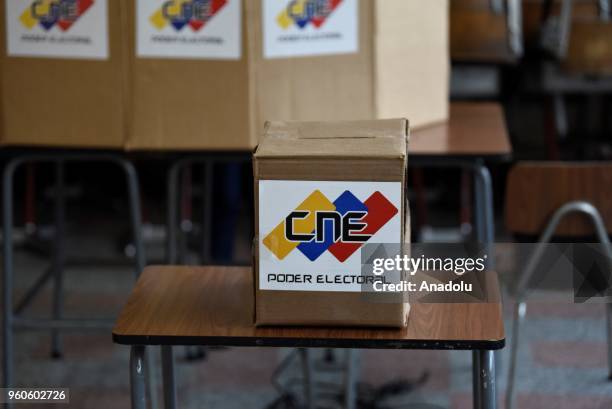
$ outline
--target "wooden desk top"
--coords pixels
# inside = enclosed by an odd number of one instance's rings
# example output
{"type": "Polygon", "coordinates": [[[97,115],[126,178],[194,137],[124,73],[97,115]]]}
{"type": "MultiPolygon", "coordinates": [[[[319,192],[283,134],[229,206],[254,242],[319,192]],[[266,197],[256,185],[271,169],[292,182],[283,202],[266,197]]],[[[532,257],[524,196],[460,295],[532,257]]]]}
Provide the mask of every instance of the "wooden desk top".
{"type": "Polygon", "coordinates": [[[502,108],[498,103],[485,103],[455,102],[450,104],[450,113],[448,122],[417,129],[411,131],[409,146],[410,155],[453,156],[487,156],[508,157],[512,152],[502,108]]]}
{"type": "Polygon", "coordinates": [[[316,347],[447,349],[502,349],[505,342],[501,307],[501,303],[437,304],[412,304],[407,329],[279,327],[255,327],[253,323],[254,311],[251,267],[204,267],[152,266],[144,270],[113,328],[113,339],[116,343],[132,345],[215,345],[238,346],[316,347]]]}

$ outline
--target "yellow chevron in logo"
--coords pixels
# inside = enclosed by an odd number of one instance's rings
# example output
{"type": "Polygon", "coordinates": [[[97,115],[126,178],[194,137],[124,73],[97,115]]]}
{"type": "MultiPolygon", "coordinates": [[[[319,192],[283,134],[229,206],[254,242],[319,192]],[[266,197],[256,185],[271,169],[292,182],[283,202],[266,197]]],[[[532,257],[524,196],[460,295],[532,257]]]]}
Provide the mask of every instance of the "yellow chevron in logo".
{"type": "Polygon", "coordinates": [[[31,5],[26,8],[20,16],[19,18],[21,22],[26,28],[30,29],[34,27],[39,21],[33,17],[32,12],[32,7],[36,7],[36,13],[39,15],[48,15],[51,4],[51,0],[44,0],[35,5],[31,5]]]}
{"type": "MultiPolygon", "coordinates": [[[[295,220],[293,228],[295,233],[311,233],[315,228],[315,211],[328,211],[335,210],[335,205],[318,190],[313,191],[295,210],[303,210],[311,212],[305,219],[295,220]]],[[[288,241],[285,236],[285,220],[283,219],[263,240],[263,244],[282,261],[285,257],[301,243],[288,241]]]]}

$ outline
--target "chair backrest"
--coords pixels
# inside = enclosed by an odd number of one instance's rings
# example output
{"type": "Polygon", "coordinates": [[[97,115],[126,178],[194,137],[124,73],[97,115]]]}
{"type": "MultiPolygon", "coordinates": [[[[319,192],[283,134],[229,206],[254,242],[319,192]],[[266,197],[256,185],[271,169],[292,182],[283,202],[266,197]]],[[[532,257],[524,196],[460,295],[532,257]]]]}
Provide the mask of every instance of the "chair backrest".
{"type": "MultiPolygon", "coordinates": [[[[554,212],[561,206],[570,201],[581,200],[591,203],[600,212],[608,233],[612,232],[612,163],[594,162],[577,163],[557,162],[521,162],[510,170],[507,181],[505,204],[505,218],[506,228],[514,234],[539,235],[543,230],[554,212]]],[[[588,218],[580,214],[570,214],[560,224],[555,234],[559,236],[586,236],[594,233],[594,229],[588,218]]]]}
{"type": "Polygon", "coordinates": [[[612,22],[595,19],[575,19],[571,25],[571,34],[569,39],[566,58],[562,62],[563,69],[570,73],[606,76],[612,75],[612,51],[609,46],[610,38],[612,38],[612,22]]]}
{"type": "Polygon", "coordinates": [[[450,50],[451,58],[456,61],[472,62],[505,63],[515,63],[522,54],[522,27],[520,26],[521,0],[450,0],[450,50]]]}
{"type": "MultiPolygon", "coordinates": [[[[550,14],[542,32],[541,45],[557,56],[564,70],[570,73],[608,76],[612,74],[612,52],[608,46],[610,36],[612,36],[612,23],[610,23],[610,0],[593,0],[589,1],[559,0],[558,16],[550,14]]],[[[553,0],[546,0],[550,6],[543,13],[553,13],[553,0]]]]}

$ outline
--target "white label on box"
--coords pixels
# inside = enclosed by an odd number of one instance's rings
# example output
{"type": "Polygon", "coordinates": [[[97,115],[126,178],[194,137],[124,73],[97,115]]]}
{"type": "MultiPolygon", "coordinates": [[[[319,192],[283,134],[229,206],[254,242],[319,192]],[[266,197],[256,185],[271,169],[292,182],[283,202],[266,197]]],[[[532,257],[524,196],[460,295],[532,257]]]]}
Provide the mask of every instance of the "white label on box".
{"type": "Polygon", "coordinates": [[[358,0],[263,0],[263,50],[265,58],[279,58],[354,53],[358,51],[358,0]]]}
{"type": "Polygon", "coordinates": [[[108,19],[107,0],[6,0],[7,56],[89,59],[108,59],[108,19]]]}
{"type": "MultiPolygon", "coordinates": [[[[358,292],[362,291],[361,258],[361,247],[366,243],[401,243],[401,210],[402,182],[311,181],[259,180],[259,224],[259,290],[348,292],[358,292]]],[[[399,279],[399,275],[390,279],[399,279]]]]}
{"type": "Polygon", "coordinates": [[[138,0],[136,21],[137,57],[195,59],[215,59],[236,60],[241,58],[241,0],[138,0]]]}

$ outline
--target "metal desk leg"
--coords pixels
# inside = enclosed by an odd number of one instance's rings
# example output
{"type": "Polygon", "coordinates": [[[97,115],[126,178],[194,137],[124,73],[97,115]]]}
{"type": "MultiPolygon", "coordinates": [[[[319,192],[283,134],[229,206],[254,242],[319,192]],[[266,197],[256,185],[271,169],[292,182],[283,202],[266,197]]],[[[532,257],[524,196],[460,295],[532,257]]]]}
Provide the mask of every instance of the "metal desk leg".
{"type": "Polygon", "coordinates": [[[509,366],[506,389],[505,404],[505,409],[514,409],[515,405],[514,404],[516,388],[516,379],[517,363],[521,329],[521,327],[524,321],[526,312],[526,303],[523,301],[515,303],[514,308],[510,351],[509,366]]]}
{"type": "Polygon", "coordinates": [[[475,350],[476,351],[472,351],[472,371],[473,383],[472,387],[473,403],[473,409],[481,409],[481,404],[480,387],[479,378],[480,358],[479,351],[475,350]]]}
{"type": "MultiPolygon", "coordinates": [[[[475,199],[474,208],[474,222],[477,241],[485,246],[485,253],[488,257],[487,262],[488,268],[493,268],[495,261],[493,245],[494,237],[494,216],[492,184],[489,171],[481,161],[473,166],[475,199]]],[[[495,373],[495,351],[473,351],[473,396],[475,409],[496,408],[495,373]]]]}
{"type": "MultiPolygon", "coordinates": [[[[209,160],[204,162],[202,168],[202,178],[201,191],[202,207],[201,211],[202,215],[201,229],[200,256],[201,265],[211,265],[211,257],[212,245],[211,247],[213,210],[212,206],[213,186],[213,162],[209,160]]],[[[187,361],[205,360],[208,353],[208,348],[203,346],[185,346],[187,361]]]]}
{"type": "MultiPolygon", "coordinates": [[[[61,159],[55,162],[56,173],[55,196],[55,227],[54,248],[53,271],[54,278],[53,299],[53,318],[57,320],[61,319],[63,314],[63,287],[64,265],[65,217],[65,200],[64,191],[65,189],[64,178],[65,180],[64,163],[61,159]]],[[[53,329],[52,334],[51,356],[54,358],[62,358],[62,348],[60,335],[58,329],[53,329]]]]}
{"type": "Polygon", "coordinates": [[[474,396],[474,409],[496,409],[496,398],[495,365],[494,351],[484,350],[479,351],[474,351],[474,384],[477,385],[477,396],[474,396]]]}
{"type": "Polygon", "coordinates": [[[213,163],[209,161],[204,164],[203,168],[202,199],[202,228],[201,258],[202,264],[206,265],[211,263],[211,253],[212,249],[211,245],[212,233],[213,209],[213,202],[212,198],[213,194],[213,163]]]}
{"type": "Polygon", "coordinates": [[[356,386],[358,374],[357,361],[357,357],[358,351],[353,349],[347,349],[346,352],[345,384],[345,409],[355,409],[357,404],[356,400],[357,396],[356,386]]]}
{"type": "Polygon", "coordinates": [[[157,373],[157,369],[153,355],[153,348],[147,348],[145,352],[145,356],[146,368],[144,376],[146,380],[145,385],[145,392],[147,396],[149,403],[149,409],[158,409],[158,391],[157,387],[158,385],[157,380],[158,378],[157,373]]]}
{"type": "MultiPolygon", "coordinates": [[[[3,173],[3,278],[3,368],[4,372],[3,383],[4,388],[13,387],[13,301],[12,297],[13,279],[13,177],[18,164],[16,161],[11,161],[5,167],[3,173]]],[[[6,408],[10,407],[9,403],[6,408]]]]}
{"type": "Polygon", "coordinates": [[[176,220],[178,213],[178,179],[183,162],[179,161],[174,163],[168,171],[167,188],[167,216],[166,227],[167,231],[166,244],[166,260],[167,264],[175,264],[177,261],[177,231],[176,220]]]}
{"type": "MultiPolygon", "coordinates": [[[[179,263],[178,250],[178,224],[177,219],[179,215],[179,190],[181,170],[192,163],[189,159],[183,159],[174,162],[169,168],[167,176],[167,186],[166,197],[167,203],[166,226],[166,264],[173,265],[179,263]]],[[[190,361],[192,356],[190,350],[190,346],[184,347],[186,358],[190,361]]]]}
{"type": "Polygon", "coordinates": [[[313,358],[309,352],[306,348],[300,348],[299,351],[301,358],[303,374],[303,379],[304,391],[306,402],[306,409],[314,409],[316,395],[315,397],[314,383],[313,374],[314,376],[313,358]]]}
{"type": "Polygon", "coordinates": [[[606,308],[606,313],[607,335],[608,361],[608,376],[609,380],[612,380],[612,303],[605,304],[606,308]]]}
{"type": "Polygon", "coordinates": [[[475,228],[477,240],[481,243],[485,245],[488,256],[488,266],[494,266],[494,255],[492,251],[492,244],[494,240],[494,234],[493,197],[491,177],[488,168],[481,162],[475,165],[473,169],[474,174],[475,202],[475,228]]]}
{"type": "Polygon", "coordinates": [[[146,409],[145,378],[145,346],[131,346],[130,365],[130,377],[131,399],[131,403],[132,409],[146,409]]]}
{"type": "Polygon", "coordinates": [[[483,188],[481,181],[478,175],[478,171],[473,169],[474,177],[474,181],[473,185],[474,193],[473,220],[473,225],[476,241],[480,243],[484,243],[486,234],[485,229],[484,205],[482,188],[483,188]]]}
{"type": "Polygon", "coordinates": [[[139,277],[146,264],[146,259],[142,234],[142,217],[140,205],[140,196],[138,176],[134,165],[130,162],[121,158],[116,160],[125,172],[128,192],[130,210],[130,219],[132,231],[135,250],[135,270],[136,277],[139,277]]]}
{"type": "MultiPolygon", "coordinates": [[[[142,219],[140,204],[140,196],[138,176],[133,163],[122,158],[115,158],[116,163],[123,169],[126,176],[126,182],[128,191],[130,211],[130,216],[135,252],[135,273],[137,279],[145,267],[146,259],[141,225],[142,219]]],[[[153,361],[150,349],[147,352],[147,359],[149,363],[145,375],[147,379],[146,386],[146,390],[149,397],[151,409],[157,409],[157,379],[154,361],[153,361]]]]}
{"type": "Polygon", "coordinates": [[[176,408],[176,395],[174,373],[174,359],[172,346],[161,346],[162,368],[162,376],[164,396],[164,405],[165,409],[172,409],[176,408]]]}

